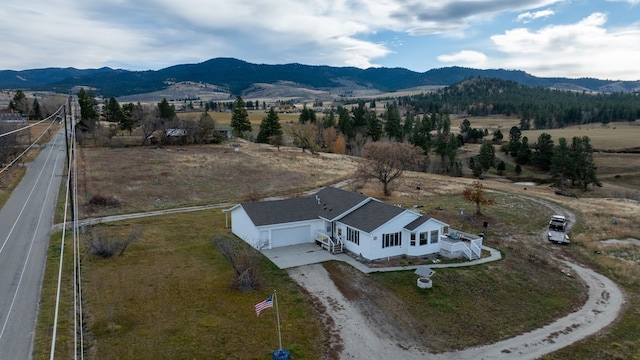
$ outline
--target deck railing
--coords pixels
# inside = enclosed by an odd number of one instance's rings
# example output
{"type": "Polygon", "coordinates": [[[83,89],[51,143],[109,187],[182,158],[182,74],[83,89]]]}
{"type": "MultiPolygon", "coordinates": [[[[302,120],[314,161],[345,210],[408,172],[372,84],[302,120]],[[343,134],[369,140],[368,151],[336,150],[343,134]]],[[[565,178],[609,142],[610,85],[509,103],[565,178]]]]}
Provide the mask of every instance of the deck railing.
{"type": "Polygon", "coordinates": [[[464,254],[468,259],[473,260],[481,257],[482,238],[473,235],[458,231],[450,231],[448,235],[443,235],[441,239],[441,252],[446,253],[452,256],[456,254],[464,254]]]}
{"type": "Polygon", "coordinates": [[[320,244],[322,248],[332,253],[339,253],[343,252],[343,242],[338,239],[332,239],[332,237],[320,231],[316,231],[316,242],[320,244]]]}

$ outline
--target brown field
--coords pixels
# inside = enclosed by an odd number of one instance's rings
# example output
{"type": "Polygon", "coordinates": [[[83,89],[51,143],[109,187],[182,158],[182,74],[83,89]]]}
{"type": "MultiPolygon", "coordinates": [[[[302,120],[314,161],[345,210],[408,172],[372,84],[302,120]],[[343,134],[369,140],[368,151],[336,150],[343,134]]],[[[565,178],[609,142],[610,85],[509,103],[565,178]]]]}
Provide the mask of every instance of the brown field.
{"type": "Polygon", "coordinates": [[[640,135],[640,121],[637,120],[633,122],[615,123],[611,123],[605,126],[601,124],[588,124],[580,126],[572,126],[561,129],[539,130],[522,131],[522,135],[528,137],[530,143],[535,142],[541,133],[545,132],[551,135],[556,145],[560,137],[565,137],[570,145],[572,137],[588,136],[594,149],[599,150],[619,150],[638,146],[638,139],[640,135]]]}
{"type": "MultiPolygon", "coordinates": [[[[249,120],[253,126],[256,133],[263,118],[267,116],[267,111],[261,110],[248,110],[249,120]]],[[[214,111],[208,113],[218,125],[229,125],[231,121],[232,112],[212,112],[214,111]]],[[[293,123],[298,121],[300,114],[296,111],[291,113],[280,113],[278,114],[281,124],[293,123]]],[[[183,120],[192,120],[190,121],[198,120],[202,113],[200,112],[187,112],[185,113],[178,113],[178,117],[183,120]]]]}
{"type": "Polygon", "coordinates": [[[465,119],[469,120],[472,128],[488,129],[491,135],[496,130],[500,130],[505,135],[505,139],[508,140],[509,129],[513,126],[519,126],[520,121],[519,117],[515,116],[496,115],[471,117],[467,116],[453,115],[451,117],[451,128],[453,132],[458,132],[463,120],[465,119]]]}
{"type": "Polygon", "coordinates": [[[115,198],[121,205],[107,208],[86,207],[83,213],[90,216],[135,212],[200,204],[208,204],[285,195],[327,185],[352,177],[357,165],[357,158],[324,153],[313,155],[296,148],[282,147],[280,152],[272,146],[249,143],[245,141],[237,141],[232,144],[188,147],[88,148],[80,149],[83,176],[78,180],[85,186],[79,196],[81,203],[87,205],[90,199],[96,197],[115,198]]]}
{"type": "MultiPolygon", "coordinates": [[[[503,322],[490,328],[493,334],[488,335],[483,326],[484,318],[458,322],[438,321],[421,330],[437,333],[450,332],[436,347],[442,350],[461,345],[493,340],[537,326],[536,312],[520,312],[523,301],[555,303],[557,316],[570,311],[580,298],[576,284],[557,271],[549,254],[571,257],[597,268],[623,286],[628,296],[628,309],[615,325],[600,334],[548,357],[557,359],[596,358],[628,359],[640,354],[640,340],[636,337],[640,324],[640,281],[640,252],[639,248],[617,245],[604,247],[599,241],[611,238],[640,238],[640,202],[616,195],[623,191],[640,191],[631,173],[637,170],[637,157],[601,153],[596,156],[604,172],[603,187],[572,198],[556,196],[552,187],[515,185],[505,179],[488,179],[483,182],[496,205],[483,207],[483,215],[473,215],[475,206],[462,200],[462,189],[474,180],[421,173],[408,173],[394,185],[392,197],[384,198],[378,182],[347,186],[392,203],[412,207],[418,204],[423,212],[468,232],[486,231],[488,245],[499,248],[509,260],[482,269],[442,271],[442,277],[455,282],[456,286],[445,287],[457,300],[457,307],[476,303],[473,293],[459,292],[458,286],[471,286],[480,293],[491,292],[497,281],[513,291],[532,280],[526,273],[536,272],[541,299],[533,293],[508,306],[511,292],[496,293],[494,298],[485,298],[488,304],[500,303],[502,307],[485,307],[486,317],[503,316],[503,322]],[[571,233],[572,246],[558,247],[542,241],[539,236],[553,210],[525,198],[538,198],[570,209],[576,213],[577,221],[571,233]],[[483,335],[457,339],[455,334],[470,330],[483,335]],[[484,221],[490,223],[487,229],[481,228],[484,221]],[[465,216],[459,216],[459,209],[465,209],[465,216]]],[[[212,358],[266,358],[274,340],[269,333],[272,323],[251,313],[251,305],[263,299],[273,284],[286,293],[283,335],[299,358],[327,358],[325,337],[319,319],[323,316],[321,310],[311,311],[312,301],[281,272],[265,262],[263,266],[266,286],[254,293],[241,294],[228,288],[231,267],[210,244],[214,234],[228,235],[220,210],[150,218],[102,225],[113,237],[122,237],[132,228],[144,229],[144,236],[129,248],[122,257],[106,260],[90,257],[85,260],[88,323],[96,359],[123,358],[157,358],[169,353],[173,358],[207,358],[202,349],[219,351],[212,358]],[[257,329],[261,336],[248,344],[243,343],[248,328],[257,329]]],[[[269,146],[237,141],[238,147],[216,145],[179,147],[97,148],[81,148],[80,192],[83,217],[143,211],[192,205],[242,201],[273,196],[296,196],[304,191],[351,178],[357,167],[358,159],[340,155],[303,153],[299,149],[285,148],[281,151],[269,146]],[[111,207],[88,206],[88,200],[95,196],[118,199],[118,205],[111,207]]],[[[401,301],[412,302],[415,287],[405,288],[398,283],[402,273],[368,278],[384,291],[390,291],[401,301]]],[[[372,311],[381,312],[376,299],[386,298],[377,294],[362,295],[372,311]]],[[[511,119],[487,119],[494,126],[508,127],[511,119]]],[[[263,114],[252,113],[252,123],[260,122],[263,114]]],[[[53,241],[52,254],[60,250],[53,241]]],[[[481,126],[471,117],[472,126],[481,126]]],[[[410,321],[402,316],[396,322],[410,321]]],[[[47,341],[40,348],[47,350],[47,341]]]]}

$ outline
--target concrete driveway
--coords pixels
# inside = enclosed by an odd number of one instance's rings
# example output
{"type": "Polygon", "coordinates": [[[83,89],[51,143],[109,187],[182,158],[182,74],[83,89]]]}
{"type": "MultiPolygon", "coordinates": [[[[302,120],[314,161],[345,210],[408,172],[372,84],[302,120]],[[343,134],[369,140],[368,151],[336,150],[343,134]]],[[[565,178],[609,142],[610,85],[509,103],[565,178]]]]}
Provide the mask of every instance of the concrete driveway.
{"type": "Polygon", "coordinates": [[[270,249],[261,250],[262,253],[281,269],[286,269],[306,265],[314,264],[333,260],[337,260],[337,256],[332,254],[313,243],[308,243],[304,244],[288,246],[270,249]]]}

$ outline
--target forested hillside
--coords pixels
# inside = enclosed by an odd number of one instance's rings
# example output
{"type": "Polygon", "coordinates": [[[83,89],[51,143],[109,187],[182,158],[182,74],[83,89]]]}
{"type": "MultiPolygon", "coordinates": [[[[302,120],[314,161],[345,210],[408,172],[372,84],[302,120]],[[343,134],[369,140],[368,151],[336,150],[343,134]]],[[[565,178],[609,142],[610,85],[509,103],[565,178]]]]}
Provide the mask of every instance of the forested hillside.
{"type": "Polygon", "coordinates": [[[473,78],[431,93],[399,98],[400,103],[411,108],[416,113],[446,112],[453,114],[466,114],[470,116],[501,114],[508,115],[518,115],[521,119],[521,129],[526,130],[531,128],[540,129],[557,128],[575,124],[594,123],[608,123],[614,121],[633,121],[640,117],[640,93],[623,93],[605,94],[582,91],[582,92],[554,90],[548,88],[524,86],[513,81],[485,78],[473,78]]]}
{"type": "Polygon", "coordinates": [[[537,87],[592,91],[609,93],[616,92],[630,92],[640,90],[640,81],[619,81],[588,78],[577,79],[557,78],[541,78],[516,70],[492,69],[487,70],[458,67],[435,68],[425,72],[417,72],[402,68],[377,68],[361,69],[353,67],[316,66],[299,64],[254,64],[231,58],[216,58],[195,64],[181,64],[158,70],[134,71],[107,68],[83,70],[68,68],[62,69],[56,68],[16,71],[5,70],[0,72],[0,89],[11,89],[53,91],[66,94],[80,86],[94,88],[97,94],[106,98],[145,93],[162,90],[177,82],[198,82],[214,85],[225,89],[234,95],[241,95],[255,84],[260,83],[274,84],[285,81],[297,84],[301,87],[329,91],[343,91],[350,88],[368,89],[380,92],[390,92],[411,88],[434,85],[451,85],[467,79],[476,77],[495,78],[513,81],[519,84],[537,87]]]}

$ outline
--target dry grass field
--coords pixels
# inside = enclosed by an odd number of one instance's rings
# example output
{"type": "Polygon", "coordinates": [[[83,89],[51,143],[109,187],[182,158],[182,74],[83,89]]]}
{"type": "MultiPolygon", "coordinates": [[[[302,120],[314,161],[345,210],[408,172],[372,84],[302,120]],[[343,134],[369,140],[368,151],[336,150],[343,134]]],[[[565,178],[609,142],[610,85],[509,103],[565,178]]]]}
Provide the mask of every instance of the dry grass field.
{"type": "MultiPolygon", "coordinates": [[[[261,110],[248,110],[249,120],[253,126],[254,130],[256,133],[263,118],[267,116],[267,111],[261,110]]],[[[232,114],[229,112],[218,112],[212,111],[208,113],[218,125],[224,125],[228,126],[231,122],[231,118],[232,114]]],[[[296,112],[290,113],[278,113],[281,125],[297,122],[300,114],[296,112]]],[[[199,119],[201,115],[201,112],[187,112],[185,113],[178,113],[178,117],[183,120],[188,120],[195,121],[199,119]]]]}
{"type": "Polygon", "coordinates": [[[588,136],[594,149],[599,150],[620,150],[628,148],[637,147],[640,134],[640,121],[636,120],[635,122],[611,123],[607,125],[603,125],[598,123],[579,126],[572,126],[560,129],[540,130],[533,130],[523,131],[522,136],[528,136],[530,144],[535,142],[541,133],[545,132],[551,135],[555,145],[560,137],[565,137],[570,145],[572,137],[588,136]]]}
{"type": "Polygon", "coordinates": [[[334,183],[353,176],[358,159],[326,153],[316,154],[302,153],[300,149],[283,147],[279,151],[272,146],[255,144],[243,141],[237,141],[231,144],[210,146],[121,148],[86,148],[80,150],[82,169],[79,181],[83,184],[80,202],[88,206],[82,212],[88,216],[99,216],[116,213],[127,213],[200,204],[208,204],[286,195],[334,183]],[[114,199],[118,206],[104,207],[89,206],[92,198],[114,199]]]}
{"type": "MultiPolygon", "coordinates": [[[[611,238],[640,238],[640,202],[626,198],[623,191],[640,191],[633,174],[638,155],[597,154],[613,157],[600,163],[606,171],[603,187],[572,198],[557,196],[551,186],[518,186],[504,179],[487,179],[483,183],[496,205],[484,207],[482,216],[473,215],[476,206],[462,200],[462,189],[474,180],[410,172],[394,185],[393,196],[384,199],[379,183],[348,186],[395,204],[416,208],[455,227],[470,232],[486,231],[488,245],[499,248],[508,260],[482,269],[442,271],[442,278],[455,285],[441,287],[458,301],[449,304],[446,297],[435,297],[430,303],[443,318],[458,315],[453,307],[475,306],[480,298],[488,304],[501,303],[503,307],[484,306],[485,315],[464,322],[432,321],[428,327],[412,322],[407,327],[430,333],[447,333],[434,348],[442,350],[499,339],[538,326],[542,320],[537,314],[553,307],[551,318],[570,311],[581,299],[580,284],[565,277],[553,262],[551,255],[570,257],[594,267],[622,285],[627,295],[628,308],[618,322],[601,334],[547,357],[553,359],[596,358],[631,359],[640,354],[640,295],[640,249],[624,245],[604,245],[599,241],[611,238]],[[565,207],[576,213],[577,221],[571,233],[572,245],[559,247],[542,240],[539,234],[554,211],[528,198],[542,199],[553,205],[565,207]],[[533,294],[515,299],[510,293],[531,285],[533,273],[541,299],[533,294]],[[507,315],[499,326],[483,327],[487,317],[507,315]],[[519,310],[530,308],[527,300],[542,308],[525,314],[519,310]],[[457,332],[468,334],[461,345],[455,341],[457,332]],[[496,286],[512,290],[494,293],[496,286]]],[[[262,266],[264,288],[248,294],[229,289],[231,267],[210,242],[215,234],[229,236],[220,210],[163,216],[101,225],[114,238],[124,237],[132,228],[142,229],[144,234],[119,257],[107,260],[85,255],[83,273],[86,280],[87,321],[93,358],[174,358],[255,359],[267,357],[276,344],[271,336],[272,319],[255,317],[251,308],[275,287],[283,289],[283,340],[299,358],[328,358],[321,309],[312,310],[312,302],[280,271],[265,261],[262,266]],[[248,345],[245,340],[248,333],[261,335],[248,345]]],[[[237,141],[236,146],[222,145],[179,147],[81,148],[80,191],[83,217],[212,203],[235,202],[274,196],[296,196],[305,191],[353,177],[359,159],[339,155],[302,153],[300,149],[284,148],[280,151],[270,146],[237,141]],[[118,199],[111,207],[91,206],[87,202],[94,197],[118,199]]],[[[396,274],[365,279],[400,303],[415,301],[415,290],[399,284],[412,274],[396,274]]],[[[40,338],[42,343],[36,348],[47,350],[48,298],[52,297],[51,289],[44,286],[40,338]]],[[[362,295],[370,311],[381,311],[380,294],[362,295]]],[[[488,119],[492,126],[507,128],[513,119],[488,119]]],[[[50,262],[56,264],[55,254],[60,251],[57,238],[52,240],[50,262]]],[[[69,323],[65,323],[67,336],[59,341],[69,346],[69,323]]],[[[254,123],[261,121],[263,114],[251,116],[254,123]]],[[[472,127],[482,126],[471,117],[472,127]]],[[[336,269],[333,273],[339,277],[344,270],[336,269]]]]}

